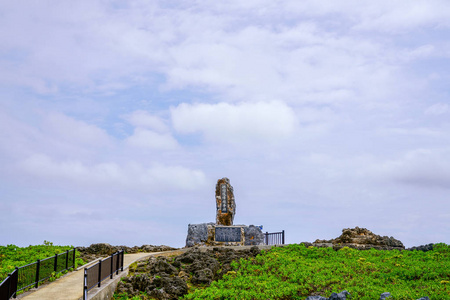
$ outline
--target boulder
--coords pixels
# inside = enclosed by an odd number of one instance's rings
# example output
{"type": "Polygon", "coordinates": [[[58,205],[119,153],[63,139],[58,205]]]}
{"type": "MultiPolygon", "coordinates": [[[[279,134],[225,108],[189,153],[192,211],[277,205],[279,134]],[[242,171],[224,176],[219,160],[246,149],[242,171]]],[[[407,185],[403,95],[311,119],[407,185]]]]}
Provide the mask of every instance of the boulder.
{"type": "Polygon", "coordinates": [[[208,225],[214,225],[214,223],[202,223],[200,224],[189,224],[188,227],[188,232],[186,240],[186,247],[192,247],[196,245],[205,245],[206,242],[207,244],[208,238],[208,225]]]}
{"type": "Polygon", "coordinates": [[[346,300],[346,297],[351,294],[347,291],[345,290],[339,293],[332,293],[328,300],[346,300]]]}
{"type": "Polygon", "coordinates": [[[356,227],[354,228],[347,228],[342,230],[341,236],[331,240],[317,240],[312,244],[315,246],[319,246],[323,245],[327,246],[331,246],[335,249],[340,249],[344,247],[348,247],[353,248],[360,250],[372,249],[373,248],[383,250],[388,250],[397,249],[401,250],[405,249],[405,248],[402,242],[392,237],[382,236],[372,233],[369,229],[356,227]]]}
{"type": "Polygon", "coordinates": [[[252,225],[248,225],[250,226],[244,227],[244,230],[245,240],[244,244],[247,245],[260,245],[264,244],[264,235],[262,231],[259,227],[252,225]]]}

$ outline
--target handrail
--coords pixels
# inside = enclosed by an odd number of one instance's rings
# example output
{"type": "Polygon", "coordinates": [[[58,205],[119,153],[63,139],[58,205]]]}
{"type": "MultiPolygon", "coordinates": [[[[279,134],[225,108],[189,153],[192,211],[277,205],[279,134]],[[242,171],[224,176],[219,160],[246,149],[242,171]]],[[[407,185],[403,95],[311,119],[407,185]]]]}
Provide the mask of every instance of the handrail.
{"type": "Polygon", "coordinates": [[[124,250],[121,250],[102,260],[100,260],[95,264],[87,268],[84,268],[83,289],[83,300],[87,300],[89,291],[96,286],[101,287],[101,282],[109,277],[112,279],[115,272],[118,276],[119,270],[123,272],[124,254],[124,250]]]}
{"type": "Polygon", "coordinates": [[[16,267],[13,273],[9,274],[7,278],[0,284],[0,300],[9,300],[11,297],[16,298],[18,291],[24,290],[34,285],[35,288],[38,288],[40,282],[51,277],[53,272],[57,274],[75,266],[76,249],[75,249],[65,251],[65,252],[31,263],[20,267],[16,267]],[[60,257],[65,255],[65,259],[60,257]],[[74,252],[73,253],[69,256],[70,252],[74,252]]]}
{"type": "Polygon", "coordinates": [[[285,244],[285,232],[283,229],[281,232],[267,233],[269,232],[264,233],[264,243],[267,245],[285,244]]]}

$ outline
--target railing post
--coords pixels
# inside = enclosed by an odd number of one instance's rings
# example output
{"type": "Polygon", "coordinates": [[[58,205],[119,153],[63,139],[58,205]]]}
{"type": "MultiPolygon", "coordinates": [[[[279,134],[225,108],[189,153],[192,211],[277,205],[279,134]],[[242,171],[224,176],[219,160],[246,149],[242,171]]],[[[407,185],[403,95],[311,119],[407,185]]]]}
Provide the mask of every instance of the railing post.
{"type": "Polygon", "coordinates": [[[266,241],[266,245],[269,245],[269,240],[268,242],[269,234],[267,231],[265,234],[266,241]]]}
{"type": "Polygon", "coordinates": [[[69,250],[67,250],[66,253],[66,264],[65,269],[68,270],[68,262],[69,254],[69,250]]]}
{"type": "Polygon", "coordinates": [[[99,262],[98,267],[99,265],[98,278],[98,287],[102,286],[101,285],[101,275],[102,265],[102,261],[100,258],[99,262]]]}
{"type": "Polygon", "coordinates": [[[124,258],[124,250],[120,251],[122,252],[121,255],[122,259],[121,260],[121,272],[123,272],[124,258]]]}
{"type": "Polygon", "coordinates": [[[120,256],[119,257],[120,253],[121,252],[117,252],[116,255],[117,256],[116,261],[116,275],[119,275],[119,268],[120,260],[119,262],[120,256]]]}
{"type": "Polygon", "coordinates": [[[75,263],[76,255],[76,251],[74,247],[73,250],[73,267],[75,270],[75,263]]]}
{"type": "Polygon", "coordinates": [[[58,256],[59,255],[55,254],[54,267],[54,271],[56,274],[57,270],[57,260],[58,256]]]}
{"type": "Polygon", "coordinates": [[[113,272],[114,274],[113,267],[113,260],[114,254],[111,254],[111,258],[110,269],[110,279],[113,279],[113,272]]]}
{"type": "Polygon", "coordinates": [[[285,242],[285,232],[286,231],[282,230],[282,243],[284,246],[285,242]]]}
{"type": "Polygon", "coordinates": [[[87,291],[88,293],[87,288],[87,268],[84,268],[84,280],[83,295],[83,300],[87,300],[87,291]]]}
{"type": "Polygon", "coordinates": [[[19,267],[15,267],[15,271],[12,274],[12,282],[11,280],[12,286],[13,298],[16,298],[17,296],[18,278],[19,267]]]}
{"type": "Polygon", "coordinates": [[[40,261],[39,259],[35,262],[37,263],[36,270],[35,288],[38,288],[40,271],[40,261]]]}
{"type": "Polygon", "coordinates": [[[7,292],[7,297],[9,298],[11,295],[11,287],[12,277],[12,273],[10,273],[9,275],[8,273],[7,280],[8,287],[7,292]]]}

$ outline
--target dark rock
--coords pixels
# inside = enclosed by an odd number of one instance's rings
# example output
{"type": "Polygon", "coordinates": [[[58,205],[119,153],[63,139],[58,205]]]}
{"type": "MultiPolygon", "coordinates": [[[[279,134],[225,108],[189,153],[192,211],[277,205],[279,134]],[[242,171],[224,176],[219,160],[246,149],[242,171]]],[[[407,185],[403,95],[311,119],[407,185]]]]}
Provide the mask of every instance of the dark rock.
{"type": "Polygon", "coordinates": [[[427,297],[422,297],[416,300],[430,300],[429,297],[425,296],[427,297]]]}
{"type": "Polygon", "coordinates": [[[383,300],[389,297],[391,297],[391,294],[389,292],[385,292],[380,295],[380,299],[378,300],[383,300]]]}
{"type": "Polygon", "coordinates": [[[140,291],[147,291],[148,288],[152,285],[152,281],[150,277],[147,275],[143,275],[139,274],[141,275],[136,275],[131,277],[130,280],[133,290],[140,291]]]}
{"type": "Polygon", "coordinates": [[[321,296],[315,295],[317,296],[310,296],[305,299],[307,300],[329,300],[326,298],[321,296]]]}
{"type": "Polygon", "coordinates": [[[338,293],[332,293],[328,300],[346,300],[346,297],[351,294],[347,291],[345,290],[341,292],[337,294],[338,293]]]}
{"type": "Polygon", "coordinates": [[[187,293],[188,289],[188,287],[185,281],[178,277],[172,277],[165,276],[161,277],[155,277],[153,281],[153,285],[160,289],[162,288],[167,294],[171,295],[171,299],[177,299],[187,293]]]}
{"type": "Polygon", "coordinates": [[[234,197],[233,189],[228,178],[224,177],[224,178],[218,180],[216,186],[215,194],[216,202],[216,224],[221,225],[228,226],[233,225],[233,222],[236,210],[235,198],[234,197]]]}
{"type": "Polygon", "coordinates": [[[214,277],[212,270],[205,268],[206,269],[196,270],[195,272],[192,279],[192,283],[197,284],[206,284],[208,285],[213,281],[214,277]]]}
{"type": "Polygon", "coordinates": [[[433,250],[434,246],[434,244],[433,243],[429,243],[431,244],[424,245],[408,248],[407,250],[411,251],[416,250],[420,251],[424,251],[424,252],[433,250]]]}
{"type": "Polygon", "coordinates": [[[139,262],[130,266],[129,275],[120,282],[117,287],[117,292],[131,296],[137,296],[141,292],[145,292],[152,297],[156,299],[178,299],[188,292],[188,284],[207,286],[214,280],[221,279],[224,274],[231,270],[231,261],[243,258],[254,257],[260,253],[259,247],[254,247],[244,250],[235,250],[228,248],[218,247],[211,250],[201,251],[197,248],[192,248],[173,259],[162,257],[151,257],[144,261],[139,262]]]}
{"type": "Polygon", "coordinates": [[[337,250],[346,247],[354,248],[360,250],[372,249],[387,250],[397,249],[401,250],[405,249],[405,248],[401,241],[397,240],[393,237],[381,236],[372,233],[369,229],[356,227],[354,228],[347,228],[342,230],[341,236],[331,240],[316,240],[313,244],[314,246],[327,245],[332,245],[333,249],[337,250]]]}

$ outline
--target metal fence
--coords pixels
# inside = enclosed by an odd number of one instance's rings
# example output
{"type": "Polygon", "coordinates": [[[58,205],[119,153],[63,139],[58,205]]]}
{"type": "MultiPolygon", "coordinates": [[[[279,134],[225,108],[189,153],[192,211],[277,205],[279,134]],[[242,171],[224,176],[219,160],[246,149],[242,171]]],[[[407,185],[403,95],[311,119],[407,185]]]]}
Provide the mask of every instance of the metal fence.
{"type": "Polygon", "coordinates": [[[264,242],[266,245],[270,245],[285,244],[285,232],[283,229],[281,232],[270,233],[266,232],[264,235],[264,242]]]}
{"type": "Polygon", "coordinates": [[[124,254],[124,249],[113,254],[109,257],[102,260],[88,268],[84,268],[84,281],[83,296],[83,300],[88,300],[88,291],[96,286],[100,287],[102,281],[108,278],[112,279],[115,272],[118,276],[119,270],[123,272],[124,254]]]}
{"type": "Polygon", "coordinates": [[[75,266],[75,249],[72,249],[60,254],[47,258],[16,268],[0,285],[0,300],[9,300],[11,297],[16,298],[18,291],[24,290],[33,287],[37,288],[41,282],[57,274],[75,266]]]}

